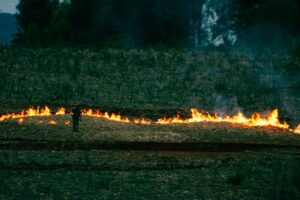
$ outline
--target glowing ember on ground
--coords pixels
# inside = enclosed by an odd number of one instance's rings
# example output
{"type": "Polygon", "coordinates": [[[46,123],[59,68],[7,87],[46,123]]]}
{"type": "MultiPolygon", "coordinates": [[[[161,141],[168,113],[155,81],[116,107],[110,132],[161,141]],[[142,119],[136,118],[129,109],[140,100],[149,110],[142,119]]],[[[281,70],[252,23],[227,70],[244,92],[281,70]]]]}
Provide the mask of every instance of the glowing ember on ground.
{"type": "Polygon", "coordinates": [[[24,118],[20,118],[18,121],[19,123],[23,123],[24,122],[24,118]]]}
{"type": "MultiPolygon", "coordinates": [[[[140,118],[142,119],[134,119],[131,121],[128,117],[124,117],[119,114],[104,112],[97,110],[88,109],[86,110],[82,110],[82,115],[106,119],[119,122],[141,124],[149,125],[152,124],[158,124],[162,125],[169,124],[186,124],[204,122],[222,122],[245,125],[249,127],[264,126],[270,126],[279,128],[287,130],[296,133],[300,133],[300,123],[293,131],[286,122],[280,122],[279,117],[279,113],[277,109],[273,110],[270,114],[265,116],[258,113],[253,113],[250,117],[246,117],[243,113],[239,112],[233,116],[221,116],[216,113],[212,115],[207,112],[201,112],[195,108],[191,108],[191,118],[183,119],[178,113],[176,116],[169,118],[164,117],[155,121],[148,119],[140,118]]],[[[18,113],[10,113],[4,114],[0,116],[0,122],[8,119],[16,119],[17,117],[19,123],[23,123],[25,117],[29,117],[52,116],[50,108],[46,106],[43,108],[29,108],[28,110],[24,110],[18,113]]],[[[62,107],[57,110],[54,115],[66,115],[66,109],[62,107]]],[[[55,125],[58,123],[54,120],[52,120],[47,123],[50,124],[55,125]]],[[[63,123],[68,126],[69,126],[71,122],[68,120],[63,123]]],[[[41,119],[38,123],[44,123],[41,119]]]]}
{"type": "Polygon", "coordinates": [[[50,120],[48,123],[48,124],[55,125],[58,123],[54,120],[50,120]]]}

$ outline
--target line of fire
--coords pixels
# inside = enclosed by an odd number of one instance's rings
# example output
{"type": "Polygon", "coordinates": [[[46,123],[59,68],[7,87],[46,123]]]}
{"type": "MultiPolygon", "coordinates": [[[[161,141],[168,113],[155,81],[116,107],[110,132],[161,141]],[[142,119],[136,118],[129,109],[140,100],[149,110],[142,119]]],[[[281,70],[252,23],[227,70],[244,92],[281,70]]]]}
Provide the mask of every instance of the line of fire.
{"type": "MultiPolygon", "coordinates": [[[[113,121],[124,123],[129,123],[149,125],[156,124],[160,125],[177,124],[186,124],[206,122],[212,122],[216,123],[221,122],[225,123],[238,124],[250,127],[274,127],[282,129],[293,133],[300,134],[300,124],[293,128],[286,122],[281,122],[279,119],[279,113],[278,109],[275,109],[268,114],[264,115],[257,112],[253,113],[250,117],[246,117],[242,112],[238,112],[237,114],[232,116],[226,115],[221,116],[217,113],[211,114],[207,112],[200,111],[195,108],[190,108],[191,118],[183,118],[178,114],[172,117],[166,117],[155,120],[148,119],[144,118],[137,118],[131,119],[128,117],[122,116],[119,114],[114,113],[102,112],[99,110],[85,109],[81,110],[83,116],[88,116],[97,118],[101,118],[113,121]]],[[[66,115],[70,113],[64,107],[60,107],[56,112],[52,112],[48,106],[43,106],[45,107],[30,108],[17,113],[9,113],[0,115],[0,122],[8,120],[17,119],[19,123],[24,123],[26,118],[37,117],[50,117],[54,115],[66,115]]],[[[48,121],[38,120],[38,124],[48,123],[49,124],[56,125],[59,123],[53,119],[49,119],[48,121]]],[[[63,124],[68,126],[70,125],[70,121],[66,120],[63,124]]]]}

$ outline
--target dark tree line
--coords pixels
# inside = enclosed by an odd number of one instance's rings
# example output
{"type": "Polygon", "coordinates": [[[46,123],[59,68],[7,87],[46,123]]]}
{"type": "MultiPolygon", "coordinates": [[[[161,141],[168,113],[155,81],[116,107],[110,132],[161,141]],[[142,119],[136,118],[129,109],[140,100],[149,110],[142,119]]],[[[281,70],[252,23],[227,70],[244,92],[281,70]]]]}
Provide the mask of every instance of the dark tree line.
{"type": "MultiPolygon", "coordinates": [[[[201,17],[199,6],[203,4],[205,0],[96,0],[72,0],[61,3],[57,0],[20,0],[18,7],[17,19],[20,27],[20,29],[15,39],[15,45],[36,46],[44,45],[71,46],[99,46],[122,47],[139,47],[158,45],[177,47],[188,46],[188,38],[190,31],[190,18],[201,17]]],[[[246,35],[247,31],[253,31],[253,27],[257,27],[256,31],[266,32],[259,27],[277,27],[277,30],[282,30],[294,36],[298,36],[300,32],[300,0],[233,0],[234,17],[237,23],[236,25],[238,30],[246,35]]]]}

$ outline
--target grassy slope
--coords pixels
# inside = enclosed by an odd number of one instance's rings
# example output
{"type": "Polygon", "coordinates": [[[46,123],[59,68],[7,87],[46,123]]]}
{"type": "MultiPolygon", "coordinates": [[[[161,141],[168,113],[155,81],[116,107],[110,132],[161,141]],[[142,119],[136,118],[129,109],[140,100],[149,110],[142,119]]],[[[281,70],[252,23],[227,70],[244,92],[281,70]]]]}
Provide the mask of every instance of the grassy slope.
{"type": "Polygon", "coordinates": [[[285,54],[278,52],[255,54],[235,50],[225,51],[217,51],[167,50],[161,51],[149,49],[141,50],[102,50],[98,52],[87,50],[57,49],[1,49],[0,54],[0,99],[2,103],[7,102],[49,104],[69,104],[76,102],[100,107],[137,108],[144,108],[157,109],[162,108],[187,109],[191,107],[198,107],[212,112],[216,111],[230,114],[240,108],[246,111],[264,111],[278,107],[282,112],[282,116],[289,117],[297,121],[297,109],[292,109],[294,99],[289,97],[289,110],[285,105],[289,94],[285,92],[290,91],[292,96],[297,96],[295,73],[287,79],[292,81],[288,86],[278,75],[283,72],[283,68],[290,64],[291,58],[285,54]]]}

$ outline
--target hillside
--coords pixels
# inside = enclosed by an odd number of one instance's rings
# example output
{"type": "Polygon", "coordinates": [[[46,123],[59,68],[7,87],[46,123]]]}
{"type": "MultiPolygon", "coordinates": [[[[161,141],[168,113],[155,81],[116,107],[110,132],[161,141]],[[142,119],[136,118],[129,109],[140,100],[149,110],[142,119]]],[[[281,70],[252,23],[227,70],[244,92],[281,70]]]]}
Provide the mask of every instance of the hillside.
{"type": "Polygon", "coordinates": [[[10,44],[13,38],[13,35],[16,33],[17,29],[17,24],[15,16],[13,14],[5,13],[1,13],[0,11],[0,44],[10,44]]]}
{"type": "Polygon", "coordinates": [[[79,103],[100,108],[114,108],[114,112],[121,112],[124,108],[136,113],[141,110],[140,114],[147,114],[147,110],[152,113],[158,110],[165,109],[176,111],[181,110],[187,110],[193,107],[223,114],[234,114],[239,110],[248,113],[269,111],[275,108],[279,108],[281,117],[293,124],[300,121],[299,105],[300,101],[299,90],[299,71],[295,70],[298,66],[289,55],[281,51],[267,52],[258,52],[214,49],[210,50],[177,50],[173,49],[165,50],[143,49],[122,50],[104,49],[99,51],[71,49],[1,49],[0,54],[0,100],[3,104],[1,113],[11,111],[11,109],[23,109],[31,105],[70,105],[74,103],[79,103]]]}

